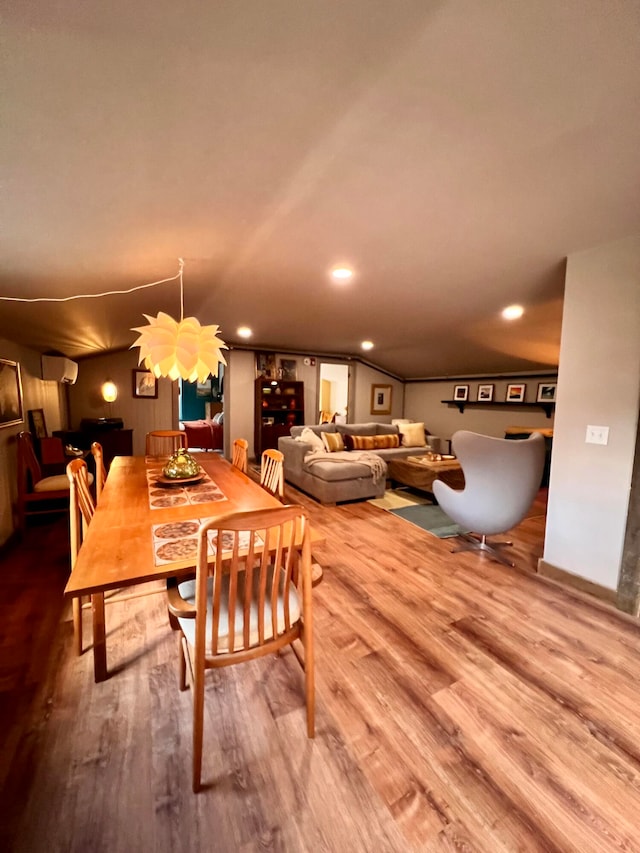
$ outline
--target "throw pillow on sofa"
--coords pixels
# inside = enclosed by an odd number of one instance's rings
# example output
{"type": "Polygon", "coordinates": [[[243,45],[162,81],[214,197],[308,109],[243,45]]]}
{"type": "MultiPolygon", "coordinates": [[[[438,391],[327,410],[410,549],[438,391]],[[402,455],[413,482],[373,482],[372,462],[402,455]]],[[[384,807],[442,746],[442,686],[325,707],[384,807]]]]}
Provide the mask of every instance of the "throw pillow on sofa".
{"type": "Polygon", "coordinates": [[[351,435],[345,435],[344,438],[345,445],[347,450],[373,450],[380,449],[395,448],[400,446],[400,436],[397,434],[388,434],[386,435],[365,436],[351,435]]]}
{"type": "Polygon", "coordinates": [[[396,448],[400,446],[400,435],[396,433],[397,434],[386,434],[376,435],[374,438],[374,449],[383,449],[396,448]]]}
{"type": "Polygon", "coordinates": [[[426,443],[424,423],[411,423],[409,424],[399,424],[398,428],[402,438],[401,445],[409,447],[425,447],[426,443]]]}
{"type": "Polygon", "coordinates": [[[350,451],[359,450],[370,450],[374,449],[374,444],[376,436],[372,435],[359,435],[345,434],[343,437],[346,450],[350,451]]]}
{"type": "Polygon", "coordinates": [[[329,452],[345,451],[345,445],[343,440],[343,436],[339,433],[334,433],[322,432],[322,441],[326,450],[329,452]]]}
{"type": "Polygon", "coordinates": [[[310,444],[314,450],[324,450],[325,447],[321,437],[310,428],[304,428],[300,434],[295,440],[310,444]]]}

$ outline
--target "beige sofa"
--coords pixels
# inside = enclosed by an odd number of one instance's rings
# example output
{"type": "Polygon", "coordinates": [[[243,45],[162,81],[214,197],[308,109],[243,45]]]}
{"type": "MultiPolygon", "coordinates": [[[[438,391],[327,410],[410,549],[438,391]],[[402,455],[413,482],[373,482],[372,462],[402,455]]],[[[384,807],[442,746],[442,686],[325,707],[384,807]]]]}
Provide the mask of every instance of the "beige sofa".
{"type": "MultiPolygon", "coordinates": [[[[340,454],[340,462],[330,458],[334,454],[327,454],[327,460],[317,459],[304,461],[313,450],[312,444],[298,440],[303,430],[309,428],[319,436],[322,432],[339,433],[345,436],[399,435],[398,427],[390,424],[367,423],[363,424],[328,424],[292,427],[290,436],[279,438],[278,447],[284,456],[284,479],[324,504],[381,497],[385,492],[386,479],[384,475],[375,480],[372,469],[358,460],[358,452],[340,454]]],[[[386,462],[390,459],[418,454],[427,450],[425,446],[400,446],[395,448],[373,449],[366,451],[375,454],[386,462]]]]}

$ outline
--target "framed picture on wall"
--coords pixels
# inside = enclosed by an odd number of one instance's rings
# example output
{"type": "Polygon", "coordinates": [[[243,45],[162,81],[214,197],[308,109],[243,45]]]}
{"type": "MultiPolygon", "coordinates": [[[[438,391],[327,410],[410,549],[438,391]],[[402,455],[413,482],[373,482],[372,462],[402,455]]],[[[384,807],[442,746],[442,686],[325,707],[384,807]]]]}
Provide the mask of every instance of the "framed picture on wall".
{"type": "Polygon", "coordinates": [[[20,368],[18,363],[10,360],[0,359],[0,427],[5,427],[24,422],[23,404],[20,368]]]}
{"type": "Polygon", "coordinates": [[[28,415],[29,431],[31,432],[32,436],[38,439],[47,438],[47,434],[44,411],[43,409],[28,410],[28,415]]]}
{"type": "Polygon", "coordinates": [[[293,359],[280,359],[280,368],[278,374],[278,378],[285,380],[295,381],[297,378],[297,361],[293,359]]]}
{"type": "Polygon", "coordinates": [[[526,384],[522,383],[510,384],[507,387],[506,398],[506,402],[524,402],[526,389],[526,384]]]}
{"type": "Polygon", "coordinates": [[[392,385],[371,385],[371,414],[382,415],[387,414],[391,414],[392,394],[392,385]]]}
{"type": "Polygon", "coordinates": [[[272,379],[276,379],[276,370],[275,355],[272,353],[257,353],[256,358],[256,369],[258,378],[272,379]]]}
{"type": "Polygon", "coordinates": [[[493,384],[483,384],[478,386],[477,401],[488,402],[493,400],[494,386],[493,384]]]}
{"type": "Polygon", "coordinates": [[[539,383],[537,394],[537,402],[555,402],[556,396],[556,383],[539,383]]]}
{"type": "Polygon", "coordinates": [[[152,372],[142,369],[132,369],[132,392],[134,398],[156,399],[158,395],[157,379],[152,372]]]}
{"type": "Polygon", "coordinates": [[[453,399],[457,401],[464,401],[468,400],[469,390],[469,385],[465,384],[463,385],[458,385],[454,386],[453,399]]]}

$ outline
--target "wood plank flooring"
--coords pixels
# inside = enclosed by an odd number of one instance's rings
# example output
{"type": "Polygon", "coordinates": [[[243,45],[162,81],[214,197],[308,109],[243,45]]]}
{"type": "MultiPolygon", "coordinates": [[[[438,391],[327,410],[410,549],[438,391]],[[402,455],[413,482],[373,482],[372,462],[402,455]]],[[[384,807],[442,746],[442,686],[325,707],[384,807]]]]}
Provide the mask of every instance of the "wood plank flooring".
{"type": "Polygon", "coordinates": [[[113,676],[94,685],[91,655],[73,656],[70,608],[61,602],[68,564],[64,519],[31,528],[27,546],[0,558],[0,724],[4,739],[0,760],[0,849],[14,851],[230,851],[337,851],[487,851],[640,851],[640,631],[637,623],[595,600],[533,575],[544,535],[544,494],[514,533],[516,569],[506,568],[477,553],[451,554],[452,540],[439,540],[400,518],[363,502],[325,509],[289,487],[286,498],[303,503],[328,542],[313,555],[324,565],[324,580],[314,591],[317,693],[317,736],[306,739],[302,677],[291,652],[211,674],[206,691],[204,791],[196,796],[190,789],[191,698],[177,687],[177,638],[169,627],[163,595],[134,598],[107,607],[109,658],[113,676]]]}

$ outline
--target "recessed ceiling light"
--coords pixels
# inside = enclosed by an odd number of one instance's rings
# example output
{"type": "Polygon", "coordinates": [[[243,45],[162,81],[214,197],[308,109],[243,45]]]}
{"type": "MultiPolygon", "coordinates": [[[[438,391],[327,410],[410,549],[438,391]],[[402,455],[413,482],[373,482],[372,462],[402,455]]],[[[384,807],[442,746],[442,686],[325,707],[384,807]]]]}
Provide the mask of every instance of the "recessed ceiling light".
{"type": "Polygon", "coordinates": [[[246,338],[250,338],[252,335],[252,330],[248,327],[242,326],[237,329],[237,333],[239,337],[246,338]]]}
{"type": "Polygon", "coordinates": [[[366,340],[361,342],[361,348],[364,350],[370,350],[374,348],[374,344],[372,341],[366,340]]]}
{"type": "Polygon", "coordinates": [[[524,313],[524,308],[520,305],[512,305],[503,309],[502,314],[503,318],[509,320],[519,319],[524,313]]]}
{"type": "Polygon", "coordinates": [[[336,281],[342,282],[350,280],[353,276],[353,270],[345,266],[339,266],[332,269],[331,274],[332,278],[336,281]]]}

